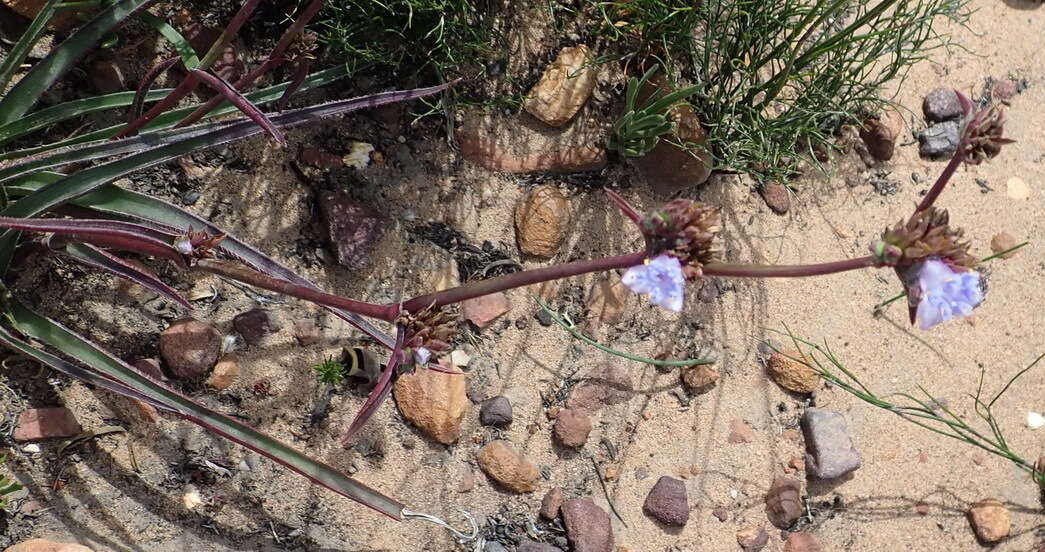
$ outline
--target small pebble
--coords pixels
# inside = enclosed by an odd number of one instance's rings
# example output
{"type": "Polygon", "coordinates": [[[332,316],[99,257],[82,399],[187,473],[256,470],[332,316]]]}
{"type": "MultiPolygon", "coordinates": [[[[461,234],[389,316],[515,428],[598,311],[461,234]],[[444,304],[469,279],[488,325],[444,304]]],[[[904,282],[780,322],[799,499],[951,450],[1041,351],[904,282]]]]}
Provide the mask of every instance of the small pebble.
{"type": "Polygon", "coordinates": [[[1027,427],[1033,430],[1039,429],[1045,425],[1045,417],[1040,413],[1032,411],[1028,411],[1026,422],[1027,427]]]}
{"type": "MultiPolygon", "coordinates": [[[[1018,244],[1017,240],[1011,235],[1005,232],[1000,232],[993,236],[990,243],[990,247],[995,254],[1011,249],[1018,244]]],[[[1002,259],[1008,259],[1016,255],[1018,250],[999,255],[1002,259]]]]}
{"type": "Polygon", "coordinates": [[[1030,190],[1027,184],[1023,180],[1018,177],[1011,177],[1006,181],[1007,189],[1007,194],[1011,199],[1022,200],[1027,199],[1030,194],[1030,190]]]}

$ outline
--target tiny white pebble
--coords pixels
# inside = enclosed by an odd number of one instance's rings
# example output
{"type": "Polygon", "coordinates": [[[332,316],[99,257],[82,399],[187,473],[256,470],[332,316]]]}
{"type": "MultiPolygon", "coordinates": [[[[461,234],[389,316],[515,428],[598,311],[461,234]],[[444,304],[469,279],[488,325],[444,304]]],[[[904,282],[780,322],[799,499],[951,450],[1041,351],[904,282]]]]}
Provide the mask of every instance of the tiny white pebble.
{"type": "Polygon", "coordinates": [[[1045,426],[1045,416],[1038,412],[1030,411],[1027,415],[1026,425],[1031,429],[1036,430],[1044,426],[1045,426]]]}
{"type": "Polygon", "coordinates": [[[370,163],[371,159],[370,155],[375,149],[372,144],[355,141],[350,143],[348,153],[343,158],[346,165],[360,170],[366,168],[370,163]]]}
{"type": "Polygon", "coordinates": [[[41,447],[37,444],[30,444],[23,447],[23,451],[27,453],[33,454],[41,452],[41,447]]]}
{"type": "Polygon", "coordinates": [[[737,499],[739,496],[739,491],[736,489],[730,489],[729,493],[730,495],[733,499],[737,499]]]}
{"type": "Polygon", "coordinates": [[[202,498],[199,493],[195,488],[191,488],[186,491],[182,498],[184,507],[189,510],[192,510],[203,502],[202,498]]]}

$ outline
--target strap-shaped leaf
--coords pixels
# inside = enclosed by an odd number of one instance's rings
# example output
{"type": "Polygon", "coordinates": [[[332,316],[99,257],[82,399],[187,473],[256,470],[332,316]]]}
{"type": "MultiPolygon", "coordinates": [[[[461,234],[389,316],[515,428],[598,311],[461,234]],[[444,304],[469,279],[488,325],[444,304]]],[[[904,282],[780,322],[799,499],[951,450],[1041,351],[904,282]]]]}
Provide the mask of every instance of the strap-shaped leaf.
{"type": "Polygon", "coordinates": [[[115,275],[121,278],[151,290],[179,304],[189,310],[194,310],[191,304],[175,290],[149,271],[134,265],[110,253],[89,244],[67,243],[55,249],[80,262],[115,275]]]}
{"type": "Polygon", "coordinates": [[[245,115],[257,124],[275,139],[280,146],[286,147],[286,140],[282,133],[273,124],[269,118],[227,82],[218,76],[203,70],[196,69],[190,73],[210,87],[216,92],[224,97],[245,115]]]}
{"type": "MultiPolygon", "coordinates": [[[[0,160],[19,159],[61,148],[109,138],[126,125],[112,126],[71,138],[41,146],[4,153],[0,153],[0,160]]],[[[347,74],[347,70],[344,64],[311,74],[301,86],[301,91],[310,90],[333,82],[347,74]]],[[[142,129],[152,131],[168,128],[195,109],[196,105],[173,110],[163,113],[142,129]]],[[[277,100],[291,83],[286,82],[245,94],[246,98],[258,105],[277,100]]],[[[74,102],[81,100],[71,101],[35,113],[25,118],[30,119],[36,114],[53,109],[68,107],[68,111],[64,112],[63,116],[47,123],[50,124],[82,114],[75,110],[74,102]]],[[[133,93],[125,92],[98,98],[121,96],[118,104],[99,108],[130,106],[133,99],[133,93]]],[[[233,112],[237,109],[230,105],[224,105],[210,114],[209,118],[233,112]]],[[[170,93],[172,89],[150,91],[149,101],[158,100],[170,93]]],[[[7,127],[0,125],[0,130],[7,127]]]]}
{"type": "MultiPolygon", "coordinates": [[[[175,391],[138,373],[134,368],[54,321],[43,317],[27,309],[8,294],[6,305],[11,322],[19,332],[66,353],[89,366],[98,373],[130,389],[136,394],[160,403],[184,418],[210,431],[248,448],[335,492],[369,507],[396,520],[402,520],[403,504],[343,474],[330,466],[315,460],[275,439],[239,422],[233,418],[206,408],[175,391]]],[[[51,365],[43,355],[39,354],[33,357],[51,365]]]]}
{"type": "MultiPolygon", "coordinates": [[[[122,189],[114,185],[109,185],[74,200],[74,204],[114,216],[152,222],[168,229],[202,229],[211,234],[225,234],[225,238],[218,246],[219,250],[267,274],[319,290],[317,286],[229,233],[194,214],[157,198],[122,189]]],[[[323,307],[376,340],[387,348],[393,348],[394,339],[369,321],[350,312],[328,307],[323,307]]],[[[43,186],[45,182],[24,180],[7,188],[12,195],[25,195],[43,186]]],[[[1,255],[5,250],[0,248],[1,255]]]]}
{"type": "MultiPolygon", "coordinates": [[[[9,141],[73,117],[77,117],[91,113],[130,105],[135,93],[131,92],[118,92],[116,93],[73,100],[40,110],[34,112],[24,117],[0,126],[0,145],[9,141]]],[[[160,89],[149,91],[145,96],[144,101],[155,101],[169,93],[170,89],[160,89]]]]}
{"type": "Polygon", "coordinates": [[[83,56],[92,50],[92,47],[116,26],[133,13],[156,0],[116,0],[103,9],[91,20],[70,36],[65,42],[53,49],[47,57],[36,64],[0,101],[0,124],[8,123],[22,117],[37,101],[42,94],[83,56]]]}

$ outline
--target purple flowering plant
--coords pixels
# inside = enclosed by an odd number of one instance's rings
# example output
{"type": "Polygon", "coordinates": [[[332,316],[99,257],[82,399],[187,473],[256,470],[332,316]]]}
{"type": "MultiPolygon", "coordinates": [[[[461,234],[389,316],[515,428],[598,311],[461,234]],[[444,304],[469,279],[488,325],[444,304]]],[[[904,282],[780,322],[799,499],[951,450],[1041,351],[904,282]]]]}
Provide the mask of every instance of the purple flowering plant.
{"type": "MultiPolygon", "coordinates": [[[[345,443],[352,439],[387,397],[397,377],[418,368],[455,373],[438,362],[450,349],[457,332],[458,319],[451,306],[463,301],[511,289],[590,273],[623,270],[622,283],[634,292],[648,297],[650,302],[674,313],[684,310],[686,283],[708,277],[807,277],[866,268],[892,267],[908,294],[911,322],[924,330],[958,316],[968,316],[984,299],[982,280],[960,230],[950,227],[948,212],[932,206],[961,163],[978,163],[997,155],[1008,140],[1002,137],[1003,116],[993,108],[971,115],[972,103],[959,92],[966,114],[961,144],[945,169],[910,218],[885,231],[867,256],[809,265],[765,265],[722,262],[718,237],[722,229],[719,209],[694,200],[676,199],[643,215],[617,193],[607,189],[607,196],[635,226],[645,242],[639,251],[525,270],[387,304],[371,303],[327,293],[271,261],[258,259],[255,251],[208,225],[197,231],[187,224],[179,228],[99,219],[34,219],[31,214],[20,217],[0,217],[0,227],[18,231],[45,232],[50,247],[87,247],[76,259],[96,259],[96,265],[145,286],[183,305],[189,305],[178,293],[151,274],[116,257],[111,251],[123,251],[167,258],[183,269],[212,273],[256,287],[310,301],[331,310],[391,350],[375,387],[343,436],[345,443]],[[389,323],[396,329],[394,338],[382,332],[366,319],[389,323]]],[[[399,504],[368,489],[342,481],[342,493],[401,520],[406,514],[399,504]]],[[[433,89],[418,91],[415,95],[431,93],[433,89]]]]}

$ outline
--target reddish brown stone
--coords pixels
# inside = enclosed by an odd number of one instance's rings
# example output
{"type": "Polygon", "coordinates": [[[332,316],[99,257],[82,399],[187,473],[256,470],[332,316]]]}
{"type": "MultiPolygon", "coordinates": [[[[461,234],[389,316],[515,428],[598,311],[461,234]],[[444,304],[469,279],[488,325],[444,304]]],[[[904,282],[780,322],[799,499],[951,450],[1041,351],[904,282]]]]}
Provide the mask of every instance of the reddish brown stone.
{"type": "Polygon", "coordinates": [[[27,442],[70,437],[77,435],[81,432],[81,427],[74,415],[68,408],[61,407],[53,408],[36,408],[23,411],[19,416],[13,434],[13,440],[20,442],[27,442]]]}

